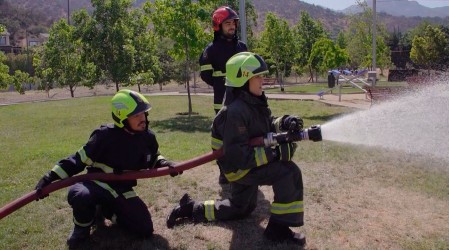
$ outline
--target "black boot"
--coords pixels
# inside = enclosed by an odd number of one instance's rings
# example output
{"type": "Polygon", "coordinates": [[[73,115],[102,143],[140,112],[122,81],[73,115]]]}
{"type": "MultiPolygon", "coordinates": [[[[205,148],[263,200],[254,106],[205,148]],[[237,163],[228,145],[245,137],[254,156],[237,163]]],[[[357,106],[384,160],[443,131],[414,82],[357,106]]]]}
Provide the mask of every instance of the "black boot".
{"type": "Polygon", "coordinates": [[[278,223],[273,221],[270,219],[268,224],[264,232],[264,236],[269,240],[278,243],[291,243],[303,247],[306,245],[306,239],[304,234],[302,233],[296,233],[291,230],[288,226],[284,225],[278,223]]]}
{"type": "Polygon", "coordinates": [[[110,207],[99,205],[96,206],[95,222],[95,226],[99,227],[103,227],[114,224],[118,224],[116,222],[116,216],[112,209],[110,207]],[[107,222],[106,223],[106,218],[109,221],[107,222]]]}
{"type": "Polygon", "coordinates": [[[172,228],[176,225],[176,220],[180,218],[187,218],[192,219],[193,213],[193,209],[195,202],[187,193],[183,195],[184,196],[180,199],[178,207],[177,205],[168,216],[166,222],[168,228],[172,228]]]}
{"type": "Polygon", "coordinates": [[[70,248],[75,248],[87,240],[90,236],[90,226],[86,227],[82,227],[77,225],[76,224],[74,228],[71,232],[67,240],[67,244],[69,247],[70,248]]]}
{"type": "Polygon", "coordinates": [[[218,183],[222,185],[223,184],[228,184],[229,182],[221,170],[220,169],[220,174],[219,176],[218,183]]]}

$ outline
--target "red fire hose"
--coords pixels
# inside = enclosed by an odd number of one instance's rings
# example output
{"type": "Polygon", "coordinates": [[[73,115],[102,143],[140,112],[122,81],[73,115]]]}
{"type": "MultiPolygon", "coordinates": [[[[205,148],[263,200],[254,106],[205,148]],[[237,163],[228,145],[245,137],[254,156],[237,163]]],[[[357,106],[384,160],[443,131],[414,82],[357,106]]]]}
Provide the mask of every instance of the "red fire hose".
{"type": "MultiPolygon", "coordinates": [[[[178,164],[173,168],[164,167],[162,168],[126,172],[121,175],[101,173],[93,173],[80,175],[54,182],[43,188],[40,194],[38,196],[35,190],[9,203],[0,209],[0,220],[15,211],[43,195],[45,195],[65,187],[70,186],[76,183],[89,180],[112,181],[134,180],[137,179],[158,177],[170,174],[172,172],[178,172],[190,169],[211,161],[220,157],[223,155],[223,150],[219,149],[178,164]]],[[[293,133],[284,133],[274,134],[268,143],[274,145],[278,143],[290,141],[299,141],[303,140],[320,141],[322,140],[321,133],[321,129],[318,124],[307,129],[293,133]]],[[[262,137],[257,137],[251,139],[249,144],[253,146],[266,145],[266,138],[262,137]]]]}
{"type": "MultiPolygon", "coordinates": [[[[197,157],[178,164],[173,168],[164,167],[162,168],[126,172],[121,175],[101,173],[93,173],[80,175],[54,182],[43,188],[40,195],[45,195],[55,191],[72,185],[79,182],[90,180],[111,181],[132,180],[146,178],[152,178],[167,175],[173,172],[178,172],[190,169],[206,163],[218,158],[223,154],[223,150],[219,149],[197,157]]],[[[35,190],[9,203],[0,209],[0,220],[15,211],[38,198],[35,190]]]]}

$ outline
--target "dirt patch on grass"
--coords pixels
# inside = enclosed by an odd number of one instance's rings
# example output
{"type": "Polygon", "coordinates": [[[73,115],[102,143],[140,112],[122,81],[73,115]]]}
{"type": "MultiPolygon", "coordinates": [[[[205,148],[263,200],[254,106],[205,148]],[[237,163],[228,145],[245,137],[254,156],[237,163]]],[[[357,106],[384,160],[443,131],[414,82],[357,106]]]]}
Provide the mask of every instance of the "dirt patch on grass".
{"type": "MultiPolygon", "coordinates": [[[[306,249],[446,249],[449,244],[449,201],[402,187],[400,183],[391,185],[389,181],[355,170],[356,166],[324,163],[311,163],[298,162],[302,169],[305,186],[305,227],[292,229],[298,232],[305,232],[308,243],[306,249]]],[[[258,206],[251,216],[241,220],[203,224],[194,224],[188,220],[172,229],[166,229],[165,218],[186,191],[195,199],[200,201],[229,196],[229,186],[220,187],[217,183],[218,169],[215,164],[211,163],[187,171],[179,178],[163,177],[153,184],[151,180],[139,183],[139,192],[147,201],[154,220],[156,237],[151,243],[154,248],[169,249],[298,249],[288,244],[274,244],[264,239],[263,232],[266,227],[273,195],[271,187],[265,186],[260,187],[258,206]]],[[[397,166],[391,168],[391,177],[399,172],[407,170],[397,166]]],[[[385,162],[373,163],[367,160],[366,165],[382,168],[385,162]]],[[[129,241],[129,237],[122,237],[123,241],[129,241]]],[[[102,244],[94,246],[106,247],[105,243],[102,244]]]]}

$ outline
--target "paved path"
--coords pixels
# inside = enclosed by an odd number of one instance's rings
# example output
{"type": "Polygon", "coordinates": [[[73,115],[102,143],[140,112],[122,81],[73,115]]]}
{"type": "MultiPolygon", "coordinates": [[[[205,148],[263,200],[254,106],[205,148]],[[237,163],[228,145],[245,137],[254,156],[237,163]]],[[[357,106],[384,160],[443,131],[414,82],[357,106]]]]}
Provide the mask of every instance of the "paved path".
{"type": "MultiPolygon", "coordinates": [[[[332,105],[345,106],[360,109],[369,109],[371,102],[366,98],[365,94],[342,94],[341,98],[336,94],[326,94],[321,98],[315,94],[286,94],[278,93],[276,94],[267,94],[269,99],[279,99],[302,100],[311,100],[318,101],[332,105]]],[[[0,92],[0,106],[29,102],[35,102],[66,99],[71,99],[68,91],[64,89],[51,90],[51,95],[49,98],[44,91],[27,91],[24,95],[20,95],[16,92],[0,92]]],[[[106,90],[97,89],[96,92],[86,88],[78,87],[76,93],[76,97],[96,96],[105,95],[113,95],[116,89],[112,88],[106,90]]],[[[168,90],[170,91],[166,91],[142,92],[146,95],[187,95],[187,91],[168,90]]],[[[191,95],[201,95],[212,96],[212,89],[208,88],[198,88],[191,91],[191,95]]]]}
{"type": "Polygon", "coordinates": [[[360,109],[370,109],[371,103],[369,99],[367,99],[365,94],[342,94],[340,98],[338,94],[326,94],[321,99],[318,95],[312,94],[305,95],[291,94],[267,94],[267,97],[271,99],[283,99],[306,100],[311,100],[318,101],[332,105],[343,106],[360,109]]]}

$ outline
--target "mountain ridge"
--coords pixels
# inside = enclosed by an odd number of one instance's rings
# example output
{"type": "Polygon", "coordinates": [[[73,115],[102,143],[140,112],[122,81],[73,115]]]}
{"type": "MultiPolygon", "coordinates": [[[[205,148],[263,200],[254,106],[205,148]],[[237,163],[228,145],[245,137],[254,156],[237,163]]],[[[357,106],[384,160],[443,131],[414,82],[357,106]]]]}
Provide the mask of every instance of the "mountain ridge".
{"type": "MultiPolygon", "coordinates": [[[[43,28],[48,28],[56,21],[62,18],[67,18],[67,10],[69,9],[71,13],[82,8],[91,8],[90,0],[54,0],[50,1],[46,0],[0,0],[0,23],[4,23],[5,18],[10,18],[10,23],[14,24],[13,28],[7,27],[9,32],[15,34],[13,40],[18,39],[22,39],[26,34],[25,29],[28,33],[35,34],[42,32],[43,28]],[[69,7],[66,3],[70,3],[69,7]]],[[[306,10],[312,18],[321,22],[324,28],[330,32],[331,37],[335,37],[341,31],[345,30],[349,23],[349,15],[316,5],[297,0],[279,0],[275,1],[267,0],[254,0],[253,3],[258,14],[257,22],[258,26],[254,29],[256,33],[263,31],[266,14],[272,12],[288,21],[290,25],[294,25],[299,21],[301,12],[306,10]]],[[[378,21],[385,24],[388,31],[399,31],[404,32],[417,26],[425,20],[431,23],[445,25],[449,25],[449,17],[421,17],[417,16],[409,17],[398,17],[382,12],[378,14],[378,21]]],[[[146,0],[136,0],[134,6],[140,6],[146,0]]],[[[394,1],[403,4],[405,0],[394,1]]],[[[409,6],[416,5],[416,2],[412,2],[409,6]]]]}
{"type": "MultiPolygon", "coordinates": [[[[437,7],[433,8],[424,6],[415,1],[403,0],[397,0],[393,1],[376,1],[376,12],[382,12],[390,15],[399,17],[403,16],[408,17],[439,17],[444,18],[449,16],[449,6],[443,7],[437,7]]],[[[342,10],[341,12],[345,14],[357,13],[363,10],[357,5],[353,5],[349,7],[342,10]]],[[[370,8],[373,6],[373,0],[367,0],[366,2],[370,8]]]]}

